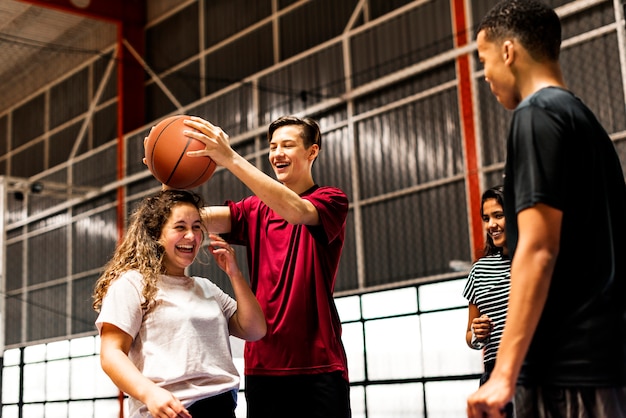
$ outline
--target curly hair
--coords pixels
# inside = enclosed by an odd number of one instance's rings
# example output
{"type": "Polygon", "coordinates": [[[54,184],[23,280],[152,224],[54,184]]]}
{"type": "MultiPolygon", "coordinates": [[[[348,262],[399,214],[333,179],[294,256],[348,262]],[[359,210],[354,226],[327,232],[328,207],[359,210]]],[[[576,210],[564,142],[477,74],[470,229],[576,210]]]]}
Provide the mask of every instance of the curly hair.
{"type": "Polygon", "coordinates": [[[508,37],[516,38],[535,60],[545,59],[555,61],[559,59],[561,40],[561,26],[559,18],[555,11],[538,0],[505,0],[496,4],[483,18],[477,29],[476,34],[484,30],[486,40],[493,42],[502,41],[508,37]]]}
{"type": "Polygon", "coordinates": [[[164,249],[159,241],[164,226],[168,220],[174,207],[181,204],[191,204],[200,211],[203,206],[202,198],[194,192],[183,190],[164,190],[155,195],[144,199],[131,216],[129,227],[122,241],[118,246],[112,258],[104,267],[104,271],[96,283],[93,294],[93,308],[96,312],[100,311],[103,299],[112,283],[125,272],[131,270],[136,270],[143,276],[143,301],[141,307],[145,314],[149,313],[155,306],[155,298],[158,288],[158,277],[165,272],[163,263],[164,249]]]}

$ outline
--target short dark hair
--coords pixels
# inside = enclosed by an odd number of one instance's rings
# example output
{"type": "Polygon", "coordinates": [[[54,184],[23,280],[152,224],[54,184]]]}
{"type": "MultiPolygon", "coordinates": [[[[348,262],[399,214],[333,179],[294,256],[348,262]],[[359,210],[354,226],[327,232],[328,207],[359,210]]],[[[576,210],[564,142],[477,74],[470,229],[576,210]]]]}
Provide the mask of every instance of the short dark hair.
{"type": "Polygon", "coordinates": [[[291,125],[296,125],[301,127],[301,136],[304,142],[304,146],[308,149],[312,145],[317,144],[320,150],[322,147],[322,141],[319,124],[311,118],[300,118],[293,116],[283,116],[274,121],[269,125],[267,137],[269,143],[272,139],[274,132],[280,127],[291,125]]]}
{"type": "Polygon", "coordinates": [[[484,31],[486,39],[491,42],[502,41],[508,37],[516,38],[535,60],[548,60],[555,61],[559,59],[561,40],[561,27],[560,20],[555,11],[540,1],[534,0],[505,0],[496,4],[484,17],[478,27],[476,33],[484,31]]]}
{"type": "MultiPolygon", "coordinates": [[[[500,206],[504,207],[504,190],[502,185],[497,185],[485,191],[482,196],[481,201],[480,211],[481,219],[484,215],[483,208],[486,200],[491,199],[495,199],[500,206]]],[[[484,251],[485,256],[501,253],[504,252],[502,248],[495,245],[492,238],[489,234],[486,234],[486,241],[484,251]]]]}

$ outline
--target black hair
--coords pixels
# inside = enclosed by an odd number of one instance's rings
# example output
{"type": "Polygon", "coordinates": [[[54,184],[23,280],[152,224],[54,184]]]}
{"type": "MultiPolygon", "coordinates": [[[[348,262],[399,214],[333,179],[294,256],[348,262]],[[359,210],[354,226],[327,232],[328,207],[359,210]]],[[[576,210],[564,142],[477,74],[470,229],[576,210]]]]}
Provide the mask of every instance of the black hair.
{"type": "Polygon", "coordinates": [[[491,42],[502,41],[508,37],[512,37],[518,40],[534,59],[540,61],[545,59],[555,61],[559,59],[561,40],[561,26],[559,18],[555,11],[543,3],[537,0],[505,0],[496,4],[483,18],[475,33],[484,31],[486,39],[491,42]]]}
{"type": "MultiPolygon", "coordinates": [[[[489,189],[484,192],[481,199],[480,214],[482,219],[484,215],[483,209],[485,201],[491,199],[495,199],[500,206],[504,207],[504,193],[502,185],[498,185],[489,189]]],[[[504,249],[495,245],[491,236],[487,232],[486,237],[486,241],[484,251],[484,256],[502,253],[504,249]]]]}

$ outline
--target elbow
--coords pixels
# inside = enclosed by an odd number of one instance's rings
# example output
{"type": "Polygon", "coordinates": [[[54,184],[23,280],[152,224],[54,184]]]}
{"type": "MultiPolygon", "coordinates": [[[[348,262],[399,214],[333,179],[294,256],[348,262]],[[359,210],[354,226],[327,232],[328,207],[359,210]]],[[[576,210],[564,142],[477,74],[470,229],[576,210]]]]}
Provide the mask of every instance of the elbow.
{"type": "Polygon", "coordinates": [[[266,335],[267,331],[267,325],[264,319],[249,333],[247,340],[253,342],[253,341],[257,341],[261,339],[266,335]]]}
{"type": "Polygon", "coordinates": [[[112,362],[109,357],[105,352],[101,352],[100,355],[100,365],[102,370],[109,376],[111,376],[112,362]]]}

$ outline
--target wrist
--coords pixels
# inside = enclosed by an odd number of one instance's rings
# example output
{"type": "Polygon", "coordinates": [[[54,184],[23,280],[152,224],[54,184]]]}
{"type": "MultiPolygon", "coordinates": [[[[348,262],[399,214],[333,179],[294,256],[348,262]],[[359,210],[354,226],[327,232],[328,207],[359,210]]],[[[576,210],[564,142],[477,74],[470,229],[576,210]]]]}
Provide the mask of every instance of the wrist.
{"type": "Polygon", "coordinates": [[[473,327],[471,327],[471,337],[470,344],[472,348],[479,350],[483,348],[486,344],[486,339],[478,339],[478,338],[475,333],[473,327]]]}

